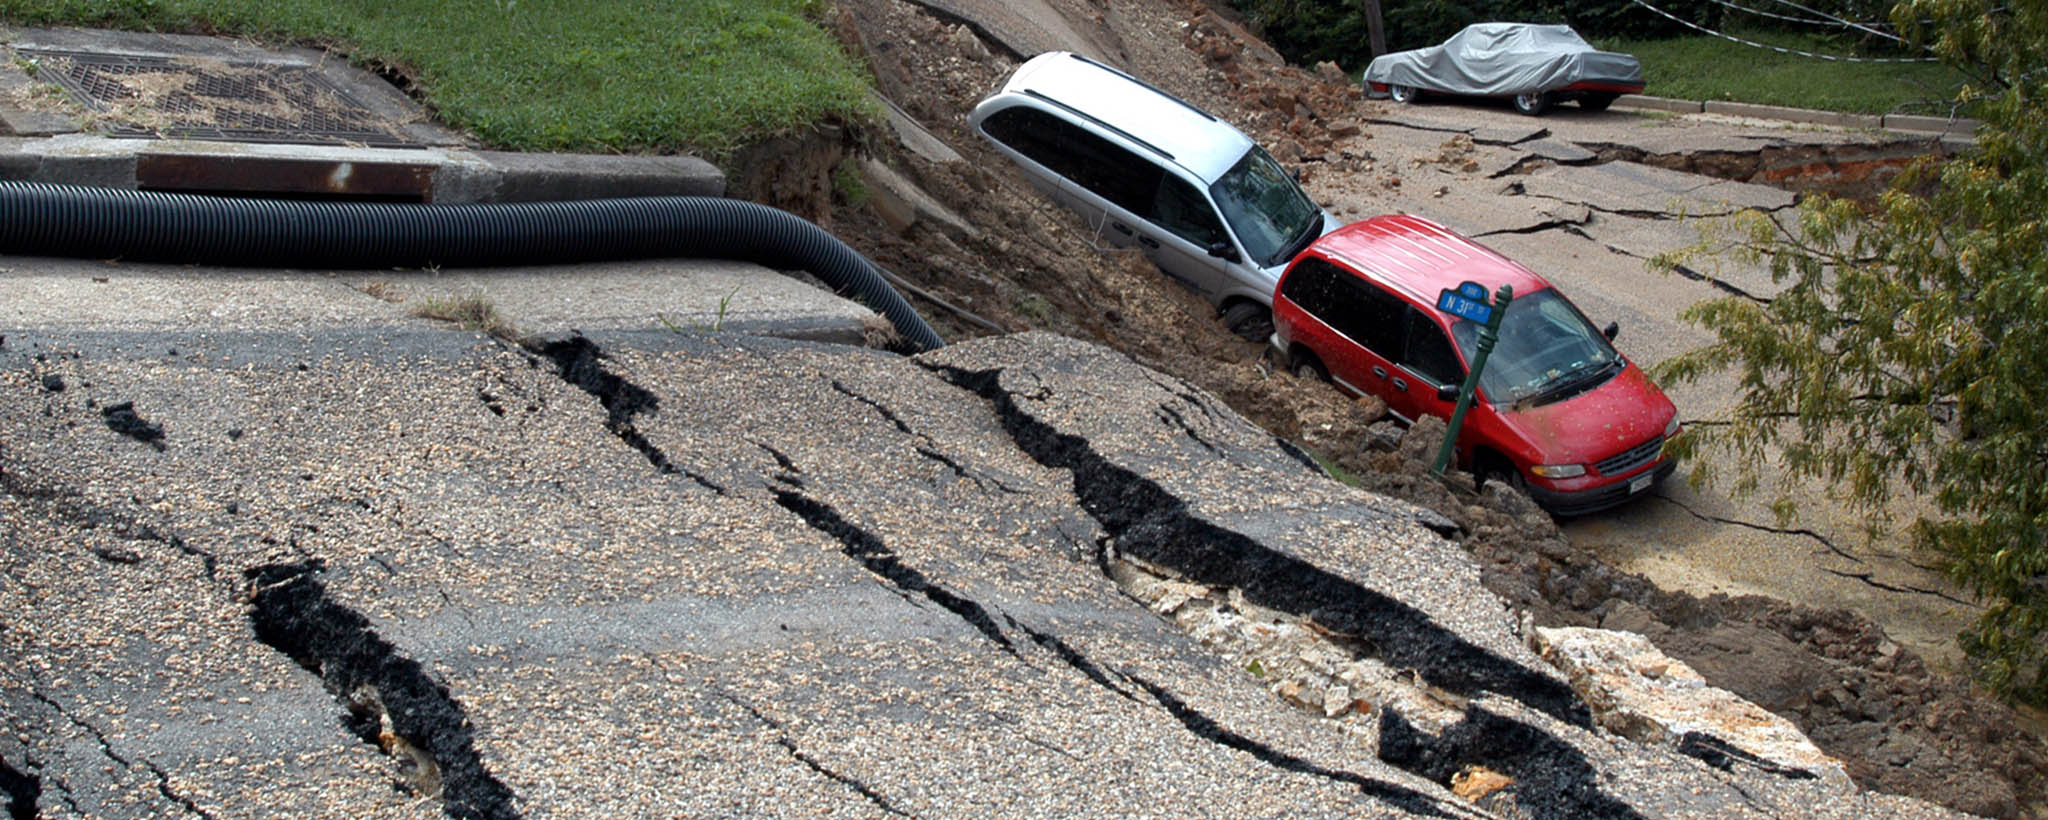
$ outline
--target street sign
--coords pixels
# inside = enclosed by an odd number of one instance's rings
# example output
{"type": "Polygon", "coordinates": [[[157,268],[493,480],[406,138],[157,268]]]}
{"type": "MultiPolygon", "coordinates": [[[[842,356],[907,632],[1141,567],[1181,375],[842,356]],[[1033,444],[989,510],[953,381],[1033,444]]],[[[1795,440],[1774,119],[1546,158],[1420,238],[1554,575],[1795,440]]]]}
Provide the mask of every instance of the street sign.
{"type": "Polygon", "coordinates": [[[1484,325],[1489,324],[1493,314],[1493,307],[1487,303],[1487,296],[1484,287],[1472,282],[1464,282],[1456,289],[1442,289],[1437,305],[1440,311],[1484,325]]]}
{"type": "Polygon", "coordinates": [[[1500,324],[1513,297],[1512,286],[1502,285],[1489,305],[1484,286],[1468,281],[1461,283],[1457,290],[1443,289],[1437,307],[1446,313],[1479,323],[1476,348],[1471,354],[1470,368],[1458,393],[1445,435],[1432,470],[1440,478],[1449,466],[1462,423],[1475,397],[1477,387],[1489,357],[1498,339],[1500,324]]]}

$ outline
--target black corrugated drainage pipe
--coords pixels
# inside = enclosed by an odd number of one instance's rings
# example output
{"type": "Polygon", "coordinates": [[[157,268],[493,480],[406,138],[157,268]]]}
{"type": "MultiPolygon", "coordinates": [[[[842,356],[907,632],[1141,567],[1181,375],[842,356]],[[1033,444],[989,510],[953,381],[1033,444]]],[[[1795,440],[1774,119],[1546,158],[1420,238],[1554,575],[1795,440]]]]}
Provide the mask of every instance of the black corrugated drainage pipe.
{"type": "Polygon", "coordinates": [[[860,254],[814,224],[779,209],[739,200],[706,197],[666,196],[559,202],[429,205],[255,199],[0,181],[0,253],[240,266],[343,268],[481,267],[668,257],[709,258],[745,261],[780,270],[803,269],[886,317],[913,348],[930,351],[945,343],[860,254]]]}

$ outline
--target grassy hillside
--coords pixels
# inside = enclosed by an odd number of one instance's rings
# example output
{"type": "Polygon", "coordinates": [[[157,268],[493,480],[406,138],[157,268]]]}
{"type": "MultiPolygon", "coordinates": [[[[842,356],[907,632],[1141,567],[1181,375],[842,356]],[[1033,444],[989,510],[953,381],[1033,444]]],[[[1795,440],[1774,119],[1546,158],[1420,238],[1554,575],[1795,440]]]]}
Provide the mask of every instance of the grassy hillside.
{"type": "Polygon", "coordinates": [[[162,31],[245,35],[262,41],[325,44],[356,61],[388,64],[404,69],[443,119],[498,147],[520,150],[627,151],[703,150],[714,153],[831,117],[858,119],[872,116],[864,72],[817,23],[817,0],[202,0],[0,0],[0,19],[12,25],[74,25],[162,31]]]}

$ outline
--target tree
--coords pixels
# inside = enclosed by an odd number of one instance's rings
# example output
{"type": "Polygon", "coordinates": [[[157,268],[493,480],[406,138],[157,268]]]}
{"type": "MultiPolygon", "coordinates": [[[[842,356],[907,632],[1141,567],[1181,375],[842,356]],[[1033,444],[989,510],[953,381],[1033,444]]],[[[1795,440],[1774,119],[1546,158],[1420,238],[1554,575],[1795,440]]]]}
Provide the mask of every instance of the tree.
{"type": "MultiPolygon", "coordinates": [[[[1716,337],[1707,347],[1676,357],[1660,369],[1668,379],[1689,380],[1732,371],[1741,386],[1730,417],[1697,426],[1674,445],[1703,465],[1706,452],[1733,454],[1736,491],[1754,491],[1761,470],[1783,470],[1796,479],[1821,481],[1882,523],[1886,501],[1901,487],[1929,497],[1935,511],[1909,523],[1916,545],[1941,552],[1949,576],[1979,597],[1988,609],[1959,639],[1984,683],[1999,694],[2048,703],[2048,397],[2048,157],[2048,4],[1961,0],[1904,0],[1890,15],[1900,33],[1976,78],[1960,99],[1984,119],[1975,148],[1944,162],[1926,161],[1902,176],[1873,206],[1818,197],[1802,202],[1795,227],[1757,213],[1722,246],[1688,251],[1727,251],[1767,263],[1784,290],[1766,305],[1732,298],[1698,305],[1684,315],[1716,337]]],[[[1792,502],[1780,497],[1773,508],[1788,517],[1792,502]]]]}

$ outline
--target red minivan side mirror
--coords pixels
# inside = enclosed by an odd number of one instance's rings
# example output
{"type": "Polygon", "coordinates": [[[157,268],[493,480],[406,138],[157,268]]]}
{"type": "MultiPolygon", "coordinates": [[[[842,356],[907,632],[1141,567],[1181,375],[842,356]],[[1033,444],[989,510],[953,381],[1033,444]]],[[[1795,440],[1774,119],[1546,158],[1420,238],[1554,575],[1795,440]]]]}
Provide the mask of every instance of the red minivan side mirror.
{"type": "Polygon", "coordinates": [[[1438,400],[1446,403],[1455,402],[1460,387],[1456,385],[1445,384],[1438,387],[1436,392],[1436,396],[1438,400]]]}

